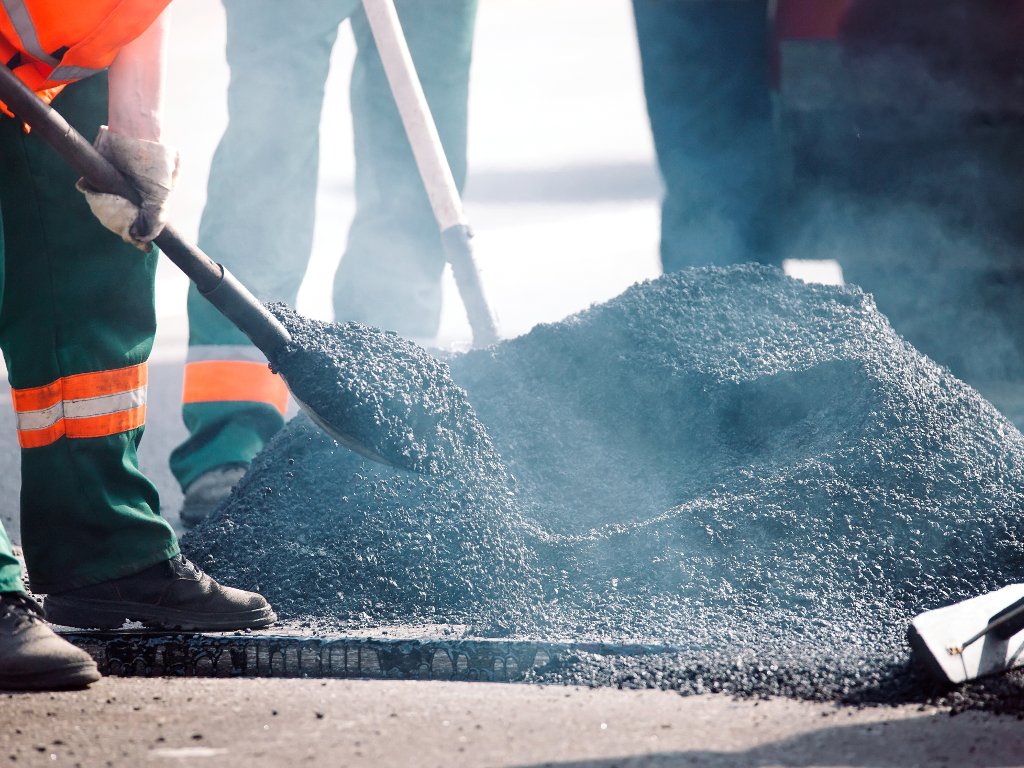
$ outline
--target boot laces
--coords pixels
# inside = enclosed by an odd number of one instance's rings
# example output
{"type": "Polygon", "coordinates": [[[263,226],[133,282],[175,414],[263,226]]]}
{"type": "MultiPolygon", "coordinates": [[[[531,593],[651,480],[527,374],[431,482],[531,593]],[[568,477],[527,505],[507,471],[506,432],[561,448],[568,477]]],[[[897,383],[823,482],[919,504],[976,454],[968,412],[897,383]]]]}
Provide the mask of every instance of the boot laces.
{"type": "Polygon", "coordinates": [[[199,580],[203,575],[200,569],[183,555],[179,555],[172,560],[175,574],[180,577],[187,578],[191,578],[199,580]]]}
{"type": "Polygon", "coordinates": [[[41,621],[46,617],[42,608],[36,601],[24,594],[10,592],[12,593],[0,593],[0,620],[14,617],[16,626],[20,626],[37,621],[41,621]]]}

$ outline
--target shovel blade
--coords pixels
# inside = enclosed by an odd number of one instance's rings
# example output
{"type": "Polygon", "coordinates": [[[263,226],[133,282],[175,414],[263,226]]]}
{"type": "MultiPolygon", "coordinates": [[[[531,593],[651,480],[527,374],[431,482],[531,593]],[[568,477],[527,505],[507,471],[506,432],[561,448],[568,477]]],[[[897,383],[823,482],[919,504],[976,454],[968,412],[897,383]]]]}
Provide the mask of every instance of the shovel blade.
{"type": "Polygon", "coordinates": [[[301,410],[319,427],[341,445],[371,460],[387,466],[402,468],[399,464],[382,456],[365,443],[350,435],[325,419],[314,409],[302,401],[292,390],[291,395],[301,410]]]}
{"type": "Polygon", "coordinates": [[[983,630],[1006,609],[1024,598],[1024,584],[1012,584],[1001,589],[945,607],[922,613],[912,621],[908,631],[908,638],[914,656],[929,674],[939,682],[957,684],[989,675],[998,674],[1024,665],[1024,628],[1009,634],[997,631],[990,632],[957,653],[951,650],[959,648],[967,641],[983,630]]]}

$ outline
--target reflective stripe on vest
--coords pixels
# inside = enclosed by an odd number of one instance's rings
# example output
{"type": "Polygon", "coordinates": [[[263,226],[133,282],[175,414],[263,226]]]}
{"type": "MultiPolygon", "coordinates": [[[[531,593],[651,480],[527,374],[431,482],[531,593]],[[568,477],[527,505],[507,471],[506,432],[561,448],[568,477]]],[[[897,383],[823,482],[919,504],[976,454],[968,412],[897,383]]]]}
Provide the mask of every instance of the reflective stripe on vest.
{"type": "Polygon", "coordinates": [[[0,4],[6,11],[25,51],[40,61],[56,67],[59,62],[42,48],[34,23],[24,0],[0,0],[0,4]]]}
{"type": "Polygon", "coordinates": [[[20,54],[23,62],[13,70],[32,89],[42,94],[58,86],[96,74],[110,66],[122,48],[143,34],[163,12],[171,0],[96,0],[74,3],[67,0],[0,0],[0,64],[8,64],[15,55],[20,54]]]}
{"type": "Polygon", "coordinates": [[[99,73],[104,69],[62,65],[56,67],[50,74],[48,78],[49,82],[71,82],[83,79],[99,73]]]}
{"type": "Polygon", "coordinates": [[[109,436],[144,426],[145,420],[148,367],[144,364],[113,370],[67,376],[40,387],[11,390],[17,421],[19,443],[22,448],[36,448],[52,444],[62,437],[73,438],[88,438],[109,436]]]}
{"type": "Polygon", "coordinates": [[[256,402],[270,405],[283,415],[287,410],[289,396],[287,386],[281,377],[271,371],[263,354],[255,347],[244,345],[198,345],[189,347],[185,369],[182,402],[186,404],[218,402],[256,402]]]}

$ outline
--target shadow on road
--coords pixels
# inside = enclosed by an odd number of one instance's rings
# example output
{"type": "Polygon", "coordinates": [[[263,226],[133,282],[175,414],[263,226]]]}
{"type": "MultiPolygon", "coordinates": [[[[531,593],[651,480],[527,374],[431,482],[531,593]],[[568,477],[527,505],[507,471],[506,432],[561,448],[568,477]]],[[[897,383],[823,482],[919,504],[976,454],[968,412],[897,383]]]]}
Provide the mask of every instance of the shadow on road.
{"type": "MultiPolygon", "coordinates": [[[[596,760],[533,764],[522,768],[657,768],[672,766],[750,767],[787,766],[799,767],[903,768],[941,764],[971,766],[981,768],[1018,764],[1024,751],[1024,732],[1016,718],[985,715],[952,717],[944,713],[903,720],[829,727],[744,751],[733,752],[702,750],[647,754],[596,760]],[[985,727],[980,729],[978,717],[984,717],[985,727]]],[[[838,709],[834,717],[843,717],[844,710],[838,709]]]]}

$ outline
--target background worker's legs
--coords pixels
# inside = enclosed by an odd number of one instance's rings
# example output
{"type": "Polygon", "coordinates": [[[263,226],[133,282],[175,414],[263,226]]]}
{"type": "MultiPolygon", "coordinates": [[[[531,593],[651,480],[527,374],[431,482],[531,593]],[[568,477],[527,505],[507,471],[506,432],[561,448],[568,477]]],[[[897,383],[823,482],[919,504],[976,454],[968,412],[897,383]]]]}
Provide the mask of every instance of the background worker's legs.
{"type": "Polygon", "coordinates": [[[693,266],[751,261],[774,262],[778,260],[776,237],[779,189],[770,89],[769,33],[766,0],[633,0],[648,112],[665,190],[662,213],[661,258],[665,272],[693,266]]]}
{"type": "MultiPolygon", "coordinates": [[[[294,303],[307,267],[312,244],[319,161],[319,129],[323,92],[338,26],[356,3],[309,0],[287,4],[273,0],[224,0],[227,17],[227,58],[232,72],[228,93],[229,123],[211,164],[207,201],[200,225],[199,246],[233,272],[259,299],[294,303]]],[[[191,436],[171,454],[171,469],[184,490],[205,473],[224,466],[247,466],[269,438],[283,426],[284,384],[268,382],[269,371],[252,363],[264,360],[247,338],[191,287],[188,300],[190,336],[182,416],[191,436]],[[223,390],[211,394],[203,388],[204,370],[221,382],[232,382],[236,389],[227,400],[223,390]]]]}
{"type": "MultiPolygon", "coordinates": [[[[0,339],[16,399],[19,391],[55,384],[58,398],[63,377],[120,370],[145,363],[151,348],[155,324],[153,285],[157,253],[144,254],[121,242],[95,220],[74,185],[78,175],[34,134],[25,135],[17,121],[5,119],[0,120],[0,209],[4,221],[3,294],[0,309],[0,339]]],[[[143,427],[113,431],[103,416],[97,436],[54,439],[22,450],[21,530],[23,546],[34,591],[57,592],[131,574],[178,554],[172,528],[158,515],[159,501],[155,487],[139,472],[136,451],[143,427]]],[[[106,82],[102,76],[66,88],[54,105],[83,135],[93,136],[106,117],[106,82]]],[[[0,574],[12,574],[6,543],[0,541],[0,574]]]]}
{"type": "MultiPolygon", "coordinates": [[[[357,168],[357,211],[335,287],[334,309],[337,320],[358,320],[413,336],[430,337],[437,332],[441,299],[440,279],[444,264],[438,229],[358,1],[323,3],[312,0],[288,5],[271,1],[225,0],[228,24],[228,60],[232,70],[229,92],[229,124],[211,166],[208,201],[200,227],[200,246],[223,263],[261,298],[294,303],[308,262],[312,241],[319,152],[319,127],[323,90],[338,24],[351,14],[359,52],[353,74],[352,96],[357,168]]],[[[172,454],[170,467],[186,492],[186,509],[199,478],[221,467],[246,466],[284,422],[264,384],[244,380],[251,370],[229,378],[239,383],[237,398],[209,399],[199,385],[201,363],[217,362],[244,370],[255,352],[243,336],[192,290],[189,297],[190,344],[183,415],[191,437],[172,454]]],[[[458,184],[464,181],[468,76],[476,0],[416,0],[397,4],[458,184]]]]}
{"type": "MultiPolygon", "coordinates": [[[[334,302],[336,320],[357,320],[413,337],[430,338],[437,333],[441,307],[441,276],[445,262],[436,224],[364,13],[360,9],[351,18],[358,51],[352,78],[351,97],[355,143],[357,208],[345,253],[335,277],[334,302]]],[[[477,0],[398,0],[396,5],[410,50],[459,189],[465,182],[468,81],[477,0]]]]}

